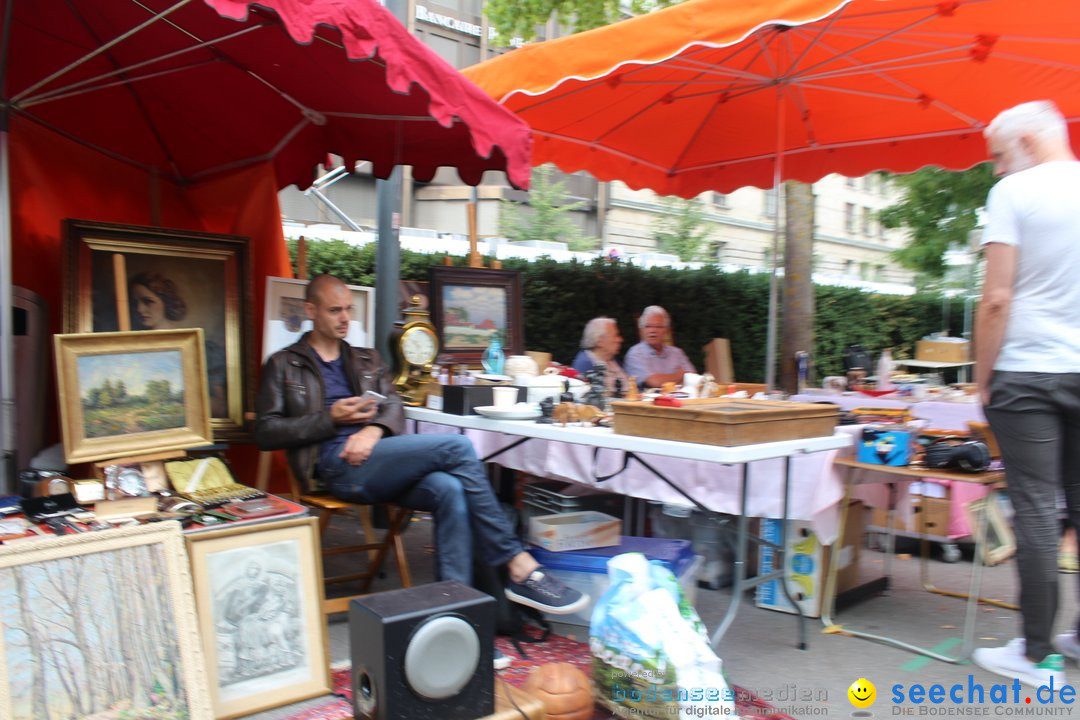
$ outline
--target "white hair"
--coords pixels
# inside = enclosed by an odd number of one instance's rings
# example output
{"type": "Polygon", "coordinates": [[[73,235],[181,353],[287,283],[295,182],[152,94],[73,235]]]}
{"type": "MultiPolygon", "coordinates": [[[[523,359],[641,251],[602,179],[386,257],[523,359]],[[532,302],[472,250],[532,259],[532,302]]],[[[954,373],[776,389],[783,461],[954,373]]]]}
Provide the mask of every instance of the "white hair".
{"type": "Polygon", "coordinates": [[[657,305],[653,305],[645,308],[639,317],[638,322],[638,328],[644,328],[647,323],[647,318],[654,316],[659,316],[663,318],[665,326],[670,326],[670,316],[666,310],[662,307],[657,305]]]}
{"type": "Polygon", "coordinates": [[[1007,109],[998,114],[984,130],[984,137],[988,139],[995,138],[1006,143],[1013,143],[1022,135],[1029,133],[1043,140],[1063,142],[1068,146],[1068,134],[1067,125],[1064,117],[1054,102],[1049,100],[1040,100],[1020,104],[1007,109]]]}
{"type": "Polygon", "coordinates": [[[616,326],[616,321],[609,317],[601,316],[592,319],[587,323],[583,331],[580,347],[586,350],[591,350],[595,348],[605,333],[609,325],[616,326]]]}

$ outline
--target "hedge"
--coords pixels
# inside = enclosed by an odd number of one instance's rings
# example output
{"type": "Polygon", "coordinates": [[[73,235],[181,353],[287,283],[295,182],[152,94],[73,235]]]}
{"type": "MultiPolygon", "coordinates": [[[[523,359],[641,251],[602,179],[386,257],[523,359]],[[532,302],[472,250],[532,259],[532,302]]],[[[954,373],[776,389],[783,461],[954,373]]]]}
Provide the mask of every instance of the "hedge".
{"type": "MultiPolygon", "coordinates": [[[[590,263],[504,259],[503,268],[520,269],[523,274],[526,348],[551,352],[555,360],[569,363],[578,349],[582,327],[591,318],[602,314],[616,319],[624,340],[623,351],[637,341],[636,317],[645,306],[656,304],[665,307],[672,316],[676,342],[699,369],[703,366],[703,346],[713,337],[730,339],[736,378],[744,382],[763,382],[764,372],[769,275],[744,271],[726,274],[713,265],[692,271],[667,268],[644,269],[622,262],[598,259],[590,263]]],[[[915,341],[942,328],[942,296],[933,293],[910,296],[879,295],[852,288],[817,286],[813,360],[816,376],[843,374],[842,353],[847,344],[858,343],[876,355],[883,347],[892,347],[894,358],[912,358],[915,341]]],[[[355,248],[341,240],[307,242],[307,263],[310,275],[328,272],[351,284],[374,286],[375,244],[355,248]]],[[[427,280],[429,266],[444,264],[444,254],[425,254],[401,250],[401,279],[427,280]]],[[[961,303],[950,303],[947,327],[951,335],[960,335],[964,315],[961,303]]],[[[288,242],[295,266],[296,241],[288,242]]],[[[464,258],[457,257],[453,263],[464,266],[464,258]]]]}

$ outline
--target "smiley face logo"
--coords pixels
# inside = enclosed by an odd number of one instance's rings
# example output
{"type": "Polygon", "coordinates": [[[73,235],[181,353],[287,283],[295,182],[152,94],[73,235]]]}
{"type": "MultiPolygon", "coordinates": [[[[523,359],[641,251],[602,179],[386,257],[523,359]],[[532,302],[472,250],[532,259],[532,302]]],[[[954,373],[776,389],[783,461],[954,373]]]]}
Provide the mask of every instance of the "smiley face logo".
{"type": "Polygon", "coordinates": [[[866,708],[873,704],[876,697],[876,688],[872,683],[864,678],[859,678],[848,689],[848,697],[852,705],[858,708],[866,708]]]}

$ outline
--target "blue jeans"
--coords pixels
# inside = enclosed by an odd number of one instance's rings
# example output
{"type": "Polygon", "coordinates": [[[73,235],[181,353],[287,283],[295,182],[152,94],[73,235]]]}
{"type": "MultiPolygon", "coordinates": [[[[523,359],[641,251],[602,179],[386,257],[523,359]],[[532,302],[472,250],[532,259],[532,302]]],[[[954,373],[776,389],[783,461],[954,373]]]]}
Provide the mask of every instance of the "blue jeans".
{"type": "Polygon", "coordinates": [[[436,568],[439,580],[455,580],[471,586],[474,543],[484,563],[493,566],[503,565],[524,549],[507,521],[484,470],[470,441],[462,435],[401,435],[384,438],[377,442],[370,457],[358,467],[339,459],[328,468],[324,461],[318,468],[318,475],[329,484],[332,494],[344,500],[366,503],[394,502],[406,507],[432,513],[435,521],[436,568]]]}

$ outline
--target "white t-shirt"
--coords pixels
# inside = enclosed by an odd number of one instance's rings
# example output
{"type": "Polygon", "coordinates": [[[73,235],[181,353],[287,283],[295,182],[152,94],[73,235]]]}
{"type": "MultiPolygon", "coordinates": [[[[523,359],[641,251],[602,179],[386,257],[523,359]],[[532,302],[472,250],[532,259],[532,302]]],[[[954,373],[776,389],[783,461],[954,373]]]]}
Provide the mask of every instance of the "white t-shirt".
{"type": "Polygon", "coordinates": [[[1032,372],[1071,373],[1080,372],[1080,161],[1061,161],[1044,163],[1003,178],[990,192],[987,204],[987,221],[981,244],[1001,243],[1016,246],[1018,255],[1013,299],[1002,347],[994,366],[996,370],[1032,372]]]}

